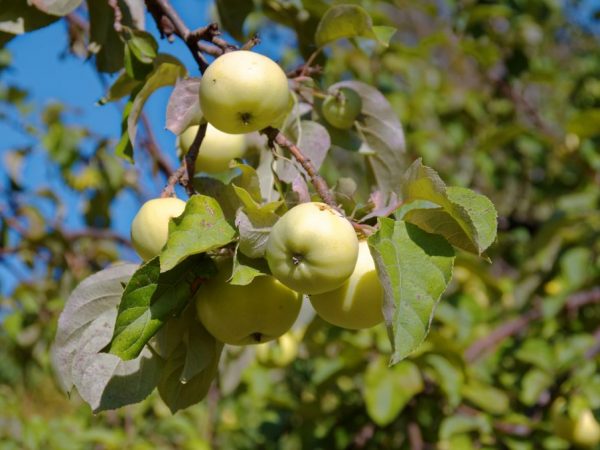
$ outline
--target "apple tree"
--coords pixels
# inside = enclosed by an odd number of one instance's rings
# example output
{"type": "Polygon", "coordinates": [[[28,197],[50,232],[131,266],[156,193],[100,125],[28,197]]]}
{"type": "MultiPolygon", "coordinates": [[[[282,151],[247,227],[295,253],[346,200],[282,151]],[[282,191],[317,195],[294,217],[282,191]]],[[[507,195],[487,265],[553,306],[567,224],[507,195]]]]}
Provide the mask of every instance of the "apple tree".
{"type": "MultiPolygon", "coordinates": [[[[436,3],[403,6],[392,2],[262,1],[216,0],[213,13],[218,20],[192,29],[170,0],[52,1],[8,4],[0,15],[0,43],[60,20],[67,24],[70,52],[86,56],[99,74],[112,73],[99,105],[120,108],[121,126],[110,140],[70,123],[62,106],[49,105],[41,116],[40,138],[68,186],[86,198],[85,229],[74,232],[55,222],[48,228],[40,211],[9,199],[3,229],[14,228],[26,245],[6,248],[45,270],[49,285],[22,286],[19,298],[58,298],[39,307],[21,299],[7,314],[8,336],[16,342],[34,336],[21,357],[53,372],[64,391],[77,394],[93,412],[123,424],[125,436],[115,435],[113,442],[136,442],[131,429],[150,414],[149,431],[163,420],[172,446],[182,445],[233,448],[537,448],[598,445],[600,429],[592,410],[600,408],[600,382],[595,372],[598,334],[593,325],[598,301],[598,217],[589,206],[598,203],[598,190],[584,175],[599,168],[592,149],[599,130],[589,123],[598,113],[572,83],[545,66],[576,59],[578,78],[591,93],[597,62],[560,52],[542,34],[543,27],[556,32],[556,11],[542,1],[510,6],[478,4],[446,7],[436,3]],[[541,117],[519,84],[537,82],[552,75],[560,99],[580,95],[561,131],[547,124],[563,120],[558,100],[538,101],[558,117],[541,117]],[[141,202],[129,228],[131,241],[111,228],[110,202],[121,191],[142,192],[147,171],[154,198],[141,202]],[[156,91],[171,89],[164,113],[164,132],[173,135],[173,146],[161,149],[146,111],[156,91]],[[294,35],[294,47],[271,58],[260,53],[270,38],[269,27],[294,35]],[[176,417],[186,417],[202,431],[178,431],[176,417]],[[194,64],[186,64],[169,49],[182,44],[194,64]],[[122,262],[123,248],[131,245],[141,260],[122,262]],[[532,56],[547,46],[553,50],[551,62],[532,56]],[[505,241],[497,242],[498,208],[505,241]],[[514,25],[520,32],[504,36],[501,30],[514,25]],[[561,329],[563,310],[573,319],[561,329]],[[83,139],[93,150],[81,155],[83,139]],[[552,188],[550,200],[539,193],[552,188]],[[40,251],[48,260],[33,261],[40,251]]],[[[17,172],[28,151],[10,153],[11,196],[26,185],[17,172]]],[[[6,88],[5,101],[18,109],[26,96],[6,88]]],[[[61,201],[49,192],[35,193],[59,210],[61,201]]],[[[36,442],[59,447],[60,433],[36,442]]],[[[80,437],[110,447],[109,433],[105,439],[80,437]]],[[[13,357],[4,372],[19,373],[13,357]]]]}

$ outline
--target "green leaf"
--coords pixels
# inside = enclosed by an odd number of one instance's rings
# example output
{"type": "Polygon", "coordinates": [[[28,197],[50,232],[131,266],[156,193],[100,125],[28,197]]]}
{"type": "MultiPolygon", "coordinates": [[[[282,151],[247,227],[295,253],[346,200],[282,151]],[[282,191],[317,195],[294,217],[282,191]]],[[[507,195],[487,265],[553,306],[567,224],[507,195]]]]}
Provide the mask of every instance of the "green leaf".
{"type": "Polygon", "coordinates": [[[160,256],[161,271],[166,272],[174,267],[190,255],[202,253],[222,247],[232,241],[235,236],[235,231],[225,219],[219,203],[213,198],[202,195],[194,195],[187,201],[185,209],[182,215],[172,220],[169,225],[169,235],[166,246],[160,256]]]}
{"type": "Polygon", "coordinates": [[[107,1],[86,0],[89,13],[90,29],[90,41],[88,46],[88,50],[95,55],[95,63],[98,70],[103,72],[113,73],[123,68],[124,50],[124,45],[119,35],[114,28],[114,11],[107,1]]]}
{"type": "Polygon", "coordinates": [[[539,402],[541,397],[545,390],[546,390],[552,386],[554,382],[554,377],[550,375],[546,372],[535,368],[528,371],[523,377],[521,384],[521,389],[519,394],[519,398],[522,403],[528,406],[533,406],[539,402]]]}
{"type": "Polygon", "coordinates": [[[193,319],[183,331],[184,336],[166,362],[161,379],[158,385],[158,390],[162,399],[173,413],[199,402],[205,397],[217,373],[219,361],[223,345],[210,335],[196,318],[194,314],[189,314],[193,319]],[[195,370],[190,371],[191,360],[195,370]],[[195,372],[193,376],[188,376],[195,372]]]}
{"type": "Polygon", "coordinates": [[[374,29],[371,18],[366,10],[357,5],[351,5],[346,4],[333,6],[325,12],[318,25],[315,35],[315,42],[319,48],[333,41],[345,38],[362,37],[377,40],[383,45],[387,46],[391,37],[396,30],[391,27],[378,27],[374,29]]]}
{"type": "Polygon", "coordinates": [[[254,9],[253,1],[245,0],[217,0],[216,3],[219,20],[221,27],[237,40],[241,42],[245,39],[243,28],[244,22],[246,18],[254,9]]]}
{"type": "Polygon", "coordinates": [[[581,138],[591,138],[600,135],[600,108],[590,109],[586,109],[578,111],[572,115],[572,117],[568,120],[566,128],[569,133],[575,134],[581,138]]]}
{"type": "Polygon", "coordinates": [[[115,154],[120,157],[126,160],[133,164],[133,146],[131,141],[129,137],[128,128],[128,121],[129,117],[133,104],[133,98],[136,96],[133,94],[125,105],[123,111],[121,125],[121,137],[115,148],[115,154]]]}
{"type": "Polygon", "coordinates": [[[434,377],[442,390],[446,395],[450,407],[453,408],[457,407],[460,403],[462,399],[461,392],[460,392],[464,382],[464,376],[461,370],[451,363],[448,359],[436,354],[427,355],[426,361],[434,369],[434,377]]]}
{"type": "Polygon", "coordinates": [[[126,73],[128,72],[123,71],[111,86],[105,96],[97,102],[101,105],[115,101],[127,95],[129,95],[137,88],[142,84],[140,81],[132,78],[126,73]]]}
{"type": "Polygon", "coordinates": [[[239,252],[239,244],[233,259],[233,267],[231,279],[229,283],[233,285],[248,285],[257,277],[269,273],[268,267],[264,259],[250,259],[239,252]]]}
{"type": "Polygon", "coordinates": [[[380,229],[368,239],[369,244],[384,291],[384,316],[393,349],[391,364],[397,363],[418,347],[427,335],[436,305],[451,279],[454,257],[454,250],[443,237],[427,233],[411,224],[386,218],[379,218],[380,229]]]}
{"type": "Polygon", "coordinates": [[[510,408],[509,399],[506,393],[499,389],[476,380],[469,380],[468,384],[464,385],[462,390],[463,396],[475,405],[483,410],[492,414],[504,414],[508,412],[510,408]]]}
{"type": "Polygon", "coordinates": [[[75,386],[80,395],[90,406],[96,412],[108,409],[114,409],[143,400],[156,387],[159,378],[162,361],[146,348],[135,360],[123,361],[116,356],[101,351],[110,343],[117,314],[117,306],[123,293],[123,285],[134,273],[138,266],[133,264],[120,264],[101,271],[85,279],[70,295],[61,314],[52,351],[53,366],[64,389],[69,393],[75,386]]]}
{"type": "Polygon", "coordinates": [[[124,360],[134,359],[149,340],[164,324],[169,318],[180,313],[190,300],[194,292],[194,283],[200,278],[208,278],[214,273],[214,266],[210,259],[202,255],[189,258],[169,271],[161,273],[159,261],[156,257],[139,268],[126,286],[120,303],[112,341],[109,352],[118,356],[124,360]]]}
{"type": "Polygon", "coordinates": [[[82,2],[82,0],[31,0],[31,3],[40,10],[48,14],[51,14],[57,16],[64,16],[75,10],[82,2]]]}
{"type": "Polygon", "coordinates": [[[364,83],[356,81],[344,81],[333,85],[328,89],[332,91],[344,87],[352,89],[361,96],[362,104],[361,113],[355,124],[357,130],[363,142],[361,149],[367,156],[365,156],[374,173],[378,189],[384,196],[384,202],[392,192],[399,195],[401,191],[401,184],[399,178],[399,174],[404,172],[406,167],[405,154],[405,140],[402,126],[393,108],[383,94],[373,87],[364,83]]]}
{"type": "Polygon", "coordinates": [[[383,358],[379,358],[370,363],[365,374],[364,398],[369,417],[378,425],[383,427],[391,423],[414,396],[423,390],[424,384],[419,370],[415,364],[409,361],[403,361],[390,369],[383,358]]]}
{"type": "Polygon", "coordinates": [[[492,429],[491,425],[486,417],[482,415],[477,415],[469,416],[457,414],[444,419],[440,425],[439,436],[441,440],[447,440],[454,436],[468,433],[474,431],[478,431],[483,434],[491,433],[492,429]]]}
{"type": "Polygon", "coordinates": [[[125,39],[124,59],[125,71],[132,78],[138,80],[144,80],[149,73],[153,70],[153,62],[157,56],[158,46],[152,35],[146,32],[137,30],[133,30],[128,27],[124,27],[123,35],[125,39]]]}
{"type": "Polygon", "coordinates": [[[497,213],[489,198],[465,188],[455,187],[447,188],[437,173],[432,169],[423,165],[420,159],[413,163],[406,173],[403,189],[404,202],[408,205],[414,201],[425,201],[433,203],[424,206],[420,209],[413,208],[409,211],[401,210],[404,220],[416,224],[425,231],[442,235],[453,245],[464,250],[481,255],[496,238],[497,220],[497,213]]]}
{"type": "Polygon", "coordinates": [[[0,32],[8,33],[10,35],[18,35],[44,27],[59,19],[59,17],[45,13],[24,1],[4,0],[0,0],[0,32]]]}
{"type": "Polygon", "coordinates": [[[183,78],[186,74],[186,69],[179,60],[169,55],[159,54],[154,61],[154,69],[147,77],[143,85],[133,98],[133,102],[127,120],[127,129],[130,142],[134,144],[137,131],[137,123],[145,103],[152,93],[162,87],[175,84],[178,78],[183,78]]]}

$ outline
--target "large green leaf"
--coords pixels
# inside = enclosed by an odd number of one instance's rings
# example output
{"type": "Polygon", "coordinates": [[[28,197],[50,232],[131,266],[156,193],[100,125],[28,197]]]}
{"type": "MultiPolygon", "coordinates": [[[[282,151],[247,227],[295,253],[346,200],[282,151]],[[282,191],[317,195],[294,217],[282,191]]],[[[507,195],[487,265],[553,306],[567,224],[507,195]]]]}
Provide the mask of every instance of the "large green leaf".
{"type": "Polygon", "coordinates": [[[418,367],[413,363],[407,360],[401,362],[392,368],[388,367],[384,359],[380,358],[370,363],[365,374],[365,380],[364,397],[368,415],[378,425],[383,427],[391,423],[414,396],[423,390],[424,384],[418,367]]]}
{"type": "Polygon", "coordinates": [[[235,231],[225,219],[219,203],[213,198],[203,195],[194,195],[187,201],[185,209],[182,215],[172,220],[169,225],[169,235],[167,243],[160,256],[161,271],[165,272],[170,270],[190,255],[202,253],[222,247],[232,241],[235,235],[235,231]]]}
{"type": "Polygon", "coordinates": [[[245,40],[243,29],[244,22],[246,18],[254,9],[254,4],[252,0],[216,0],[216,4],[221,27],[239,41],[245,40]]]}
{"type": "Polygon", "coordinates": [[[399,175],[405,171],[406,163],[404,154],[406,145],[402,126],[391,105],[381,92],[369,85],[358,81],[345,81],[332,85],[328,90],[333,91],[343,87],[349,88],[358,93],[362,101],[362,111],[355,124],[363,143],[361,150],[365,155],[374,173],[377,185],[386,200],[392,192],[399,195],[401,190],[399,175]]]}
{"type": "Polygon", "coordinates": [[[179,60],[169,55],[159,54],[154,61],[154,68],[151,73],[147,76],[143,85],[135,95],[127,119],[128,140],[134,145],[137,131],[137,123],[141,114],[144,104],[153,92],[164,86],[174,85],[178,79],[184,77],[187,73],[185,68],[179,60]]]}
{"type": "Polygon", "coordinates": [[[382,217],[379,221],[380,229],[368,240],[380,280],[384,289],[384,316],[393,349],[391,364],[397,363],[418,347],[427,335],[436,305],[451,279],[454,257],[454,250],[443,237],[425,232],[414,225],[382,217]]]}
{"type": "Polygon", "coordinates": [[[123,293],[123,285],[134,273],[138,266],[133,264],[120,264],[101,271],[85,279],[70,295],[58,322],[58,327],[52,352],[53,364],[62,385],[68,393],[75,386],[81,396],[95,412],[116,408],[143,400],[157,385],[159,378],[162,361],[147,349],[143,350],[135,360],[123,361],[118,357],[101,351],[110,343],[117,314],[117,307],[123,293]]]}
{"type": "Polygon", "coordinates": [[[195,307],[187,311],[186,317],[173,325],[169,331],[171,344],[175,348],[166,356],[166,363],[158,386],[158,390],[162,399],[173,413],[199,402],[205,397],[217,373],[219,361],[223,345],[210,335],[202,325],[195,317],[195,307]]]}
{"type": "Polygon", "coordinates": [[[403,189],[403,197],[406,205],[396,216],[417,225],[425,231],[442,235],[454,246],[479,255],[492,244],[496,237],[497,223],[497,213],[491,201],[486,197],[465,188],[457,187],[447,187],[435,171],[429,167],[422,165],[420,158],[413,163],[406,173],[403,189]],[[420,202],[418,208],[410,205],[415,201],[420,202]],[[430,202],[429,204],[422,203],[423,201],[430,202]]]}
{"type": "Polygon", "coordinates": [[[169,271],[161,272],[158,258],[152,259],[137,270],[127,285],[124,292],[120,303],[111,346],[109,351],[124,360],[134,359],[138,355],[148,341],[165,323],[170,317],[178,315],[191,299],[194,292],[194,287],[198,279],[208,278],[214,273],[214,266],[210,259],[201,254],[189,258],[169,271]]]}
{"type": "Polygon", "coordinates": [[[385,46],[389,46],[389,41],[395,32],[395,28],[385,26],[373,27],[372,20],[367,11],[358,5],[343,4],[341,5],[335,5],[325,12],[318,25],[315,35],[315,43],[320,47],[339,39],[357,37],[363,37],[373,39],[378,41],[385,46]]]}

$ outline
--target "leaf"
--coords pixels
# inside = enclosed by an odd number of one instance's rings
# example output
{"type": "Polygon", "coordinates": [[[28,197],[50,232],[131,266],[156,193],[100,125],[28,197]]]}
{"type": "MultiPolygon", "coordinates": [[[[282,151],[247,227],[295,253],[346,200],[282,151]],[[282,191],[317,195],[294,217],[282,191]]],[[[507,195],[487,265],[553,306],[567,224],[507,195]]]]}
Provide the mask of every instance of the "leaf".
{"type": "Polygon", "coordinates": [[[199,103],[199,92],[200,78],[187,78],[178,80],[168,102],[166,114],[166,128],[176,135],[179,135],[190,126],[198,124],[202,116],[199,103]]]}
{"type": "Polygon", "coordinates": [[[596,137],[600,134],[600,108],[591,108],[589,109],[585,109],[575,112],[568,121],[566,127],[568,132],[578,135],[581,139],[596,137]]]}
{"type": "Polygon", "coordinates": [[[435,307],[451,278],[454,258],[454,250],[443,237],[427,233],[411,224],[386,218],[379,218],[380,229],[368,239],[369,244],[384,291],[384,317],[393,350],[391,364],[397,363],[418,347],[427,335],[434,312],[435,307]]]}
{"type": "Polygon", "coordinates": [[[554,384],[554,377],[550,375],[546,372],[535,368],[526,372],[521,381],[522,386],[519,394],[519,398],[522,403],[528,406],[533,406],[538,403],[544,392],[554,384]]]}
{"type": "Polygon", "coordinates": [[[319,48],[329,43],[339,39],[357,37],[363,37],[378,40],[383,46],[388,46],[390,38],[396,30],[391,27],[378,27],[374,29],[371,18],[366,10],[357,5],[342,4],[334,6],[325,12],[318,25],[315,34],[315,42],[319,48]]]}
{"type": "Polygon", "coordinates": [[[187,329],[187,336],[182,340],[167,360],[158,388],[161,397],[173,413],[199,402],[205,397],[211,384],[217,373],[219,361],[223,345],[210,335],[200,323],[191,315],[194,319],[187,329]],[[195,375],[188,379],[185,372],[189,372],[190,361],[195,361],[195,375]]]}
{"type": "Polygon", "coordinates": [[[114,28],[114,11],[107,1],[86,0],[89,13],[90,29],[90,41],[88,47],[88,51],[95,55],[95,61],[97,69],[102,72],[113,73],[123,68],[124,50],[124,45],[119,35],[114,28]]]}
{"type": "Polygon", "coordinates": [[[40,10],[48,14],[59,16],[64,16],[75,10],[82,2],[82,0],[30,0],[31,4],[32,4],[40,10]]]}
{"type": "Polygon", "coordinates": [[[259,259],[250,259],[239,252],[239,246],[237,247],[233,260],[233,268],[231,278],[228,282],[233,285],[239,285],[241,286],[250,284],[256,277],[269,273],[269,270],[265,260],[261,258],[259,259]]]}
{"type": "Polygon", "coordinates": [[[123,27],[123,35],[125,40],[124,59],[125,72],[132,78],[138,80],[144,80],[149,73],[153,70],[153,62],[157,56],[158,46],[152,35],[144,31],[134,30],[127,27],[123,27]]]}
{"type": "Polygon", "coordinates": [[[368,415],[377,425],[383,427],[391,423],[414,396],[423,390],[424,384],[419,370],[415,364],[409,361],[404,361],[391,368],[387,366],[383,358],[379,358],[369,364],[365,374],[365,380],[364,397],[368,415]]]}
{"type": "Polygon", "coordinates": [[[216,3],[221,28],[226,31],[237,40],[241,42],[246,38],[243,32],[243,25],[246,18],[254,9],[253,1],[245,0],[217,0],[216,3]]]}
{"type": "Polygon", "coordinates": [[[115,154],[120,157],[125,159],[132,163],[133,163],[133,146],[131,141],[129,137],[128,126],[127,127],[129,117],[133,104],[133,98],[136,96],[133,94],[125,105],[123,111],[121,125],[121,137],[115,148],[115,154]]]}
{"type": "Polygon", "coordinates": [[[404,214],[404,220],[415,224],[426,231],[442,235],[453,245],[464,250],[481,255],[491,244],[496,239],[497,219],[497,213],[489,198],[465,188],[457,187],[447,188],[436,172],[432,169],[422,164],[420,158],[412,164],[406,174],[403,188],[404,200],[408,204],[416,200],[427,201],[435,204],[426,206],[421,203],[422,208],[412,209],[404,214]]]}
{"type": "Polygon", "coordinates": [[[447,397],[449,406],[453,408],[457,407],[460,403],[462,399],[461,394],[461,389],[464,383],[464,376],[461,370],[454,366],[448,359],[436,354],[427,355],[426,362],[432,367],[435,372],[435,378],[440,387],[447,397]]]}
{"type": "Polygon", "coordinates": [[[159,259],[155,258],[146,263],[137,270],[125,288],[119,307],[112,340],[109,352],[118,356],[125,361],[136,357],[150,339],[165,323],[170,317],[178,315],[188,303],[193,295],[195,280],[209,278],[213,275],[215,269],[210,259],[202,255],[187,259],[170,270],[161,273],[159,259]]]}
{"type": "Polygon", "coordinates": [[[202,195],[194,195],[187,201],[185,209],[182,215],[172,219],[169,225],[169,235],[166,246],[160,256],[161,271],[166,272],[174,267],[190,255],[202,253],[222,247],[232,241],[235,236],[235,231],[225,219],[219,203],[213,198],[202,195]]]}
{"type": "Polygon", "coordinates": [[[510,407],[508,395],[505,392],[492,386],[488,385],[476,380],[469,380],[468,384],[464,384],[462,391],[463,396],[471,402],[483,410],[492,414],[504,414],[508,412],[510,407]]]}
{"type": "Polygon", "coordinates": [[[135,143],[135,139],[137,130],[137,123],[144,105],[146,101],[152,93],[162,87],[175,84],[178,78],[184,77],[186,73],[185,67],[175,58],[169,55],[159,54],[155,60],[153,71],[149,74],[144,83],[142,88],[135,94],[127,120],[127,124],[128,136],[131,143],[135,143]]]}
{"type": "Polygon", "coordinates": [[[26,1],[0,0],[0,32],[8,33],[11,35],[18,35],[44,27],[59,19],[57,16],[46,14],[35,7],[28,5],[26,1]]]}
{"type": "Polygon", "coordinates": [[[120,264],[101,271],[87,278],[71,293],[59,318],[57,331],[52,350],[53,364],[63,388],[69,393],[74,386],[95,412],[116,408],[143,400],[157,386],[161,365],[160,358],[155,358],[147,348],[134,360],[124,362],[116,356],[100,352],[110,342],[117,313],[117,306],[123,292],[123,285],[132,275],[139,266],[132,264],[120,264]]]}
{"type": "MultiPolygon", "coordinates": [[[[303,120],[296,126],[292,127],[290,131],[290,138],[302,151],[306,158],[310,160],[316,170],[319,170],[324,160],[331,145],[331,141],[328,133],[325,127],[318,123],[313,121],[303,120]]],[[[305,178],[308,176],[302,167],[296,162],[292,163],[285,159],[276,159],[276,170],[278,178],[287,183],[293,183],[299,174],[303,174],[305,178]]]]}
{"type": "Polygon", "coordinates": [[[103,105],[110,102],[115,101],[127,95],[129,95],[137,88],[142,84],[139,80],[132,79],[124,70],[111,86],[105,96],[99,100],[98,104],[103,105]]]}
{"type": "Polygon", "coordinates": [[[356,81],[344,81],[333,85],[328,89],[332,91],[345,87],[352,89],[360,95],[362,102],[361,114],[355,124],[357,129],[363,140],[363,146],[362,151],[368,150],[366,157],[374,173],[378,188],[386,198],[393,192],[400,195],[401,189],[399,174],[404,172],[406,166],[404,156],[406,145],[402,126],[389,102],[378,90],[364,83],[356,81]]]}

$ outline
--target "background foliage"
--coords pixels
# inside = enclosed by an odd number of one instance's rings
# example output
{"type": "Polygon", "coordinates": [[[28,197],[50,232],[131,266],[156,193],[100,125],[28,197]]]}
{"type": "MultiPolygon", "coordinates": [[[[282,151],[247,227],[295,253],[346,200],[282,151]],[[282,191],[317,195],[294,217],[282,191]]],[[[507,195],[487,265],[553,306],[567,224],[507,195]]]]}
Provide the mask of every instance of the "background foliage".
{"type": "MultiPolygon", "coordinates": [[[[464,449],[474,448],[547,449],[570,448],[558,435],[551,421],[551,405],[564,396],[572,406],[582,402],[600,413],[599,341],[600,295],[600,54],[597,39],[584,28],[571,24],[562,5],[550,0],[512,1],[499,4],[481,1],[360,1],[377,23],[399,29],[388,49],[365,41],[335,43],[322,59],[324,88],[342,79],[358,79],[379,88],[392,104],[405,129],[409,162],[421,157],[425,165],[435,168],[449,185],[470,187],[490,197],[499,211],[500,235],[488,252],[489,263],[459,252],[455,265],[454,279],[437,310],[431,333],[423,345],[406,360],[387,369],[389,343],[383,326],[357,333],[338,329],[306,314],[294,333],[288,359],[280,347],[272,346],[257,357],[254,349],[227,348],[218,385],[203,403],[173,415],[154,394],[138,405],[96,415],[75,396],[66,399],[53,377],[49,349],[65,299],[81,279],[129,253],[128,242],[112,229],[112,200],[125,190],[140,195],[139,170],[115,157],[115,149],[127,152],[116,128],[111,136],[100,136],[81,125],[67,104],[31,105],[27,87],[5,83],[0,72],[0,120],[31,136],[32,147],[2,149],[6,175],[1,187],[0,264],[23,280],[0,298],[0,447],[9,449],[152,448],[415,448],[464,449]],[[48,172],[82,199],[81,220],[85,227],[73,230],[63,225],[64,198],[49,189],[35,189],[21,171],[37,147],[47,151],[48,172]]],[[[280,55],[283,66],[292,68],[312,51],[315,27],[330,1],[263,1],[254,3],[231,0],[216,2],[224,27],[237,39],[277,23],[297,36],[298,46],[280,55]]],[[[29,6],[23,31],[8,28],[22,9],[0,8],[0,42],[54,20],[64,21],[71,38],[71,53],[85,58],[92,49],[98,69],[112,71],[128,61],[121,42],[112,35],[112,21],[98,22],[112,10],[91,1],[66,18],[47,16],[29,6]]],[[[321,170],[331,185],[348,178],[362,179],[362,156],[333,148],[321,170]]],[[[150,156],[146,166],[160,168],[163,162],[144,123],[140,140],[150,156]]],[[[0,49],[0,71],[10,70],[11,50],[0,49]]],[[[144,20],[134,9],[124,23],[144,20]]]]}

